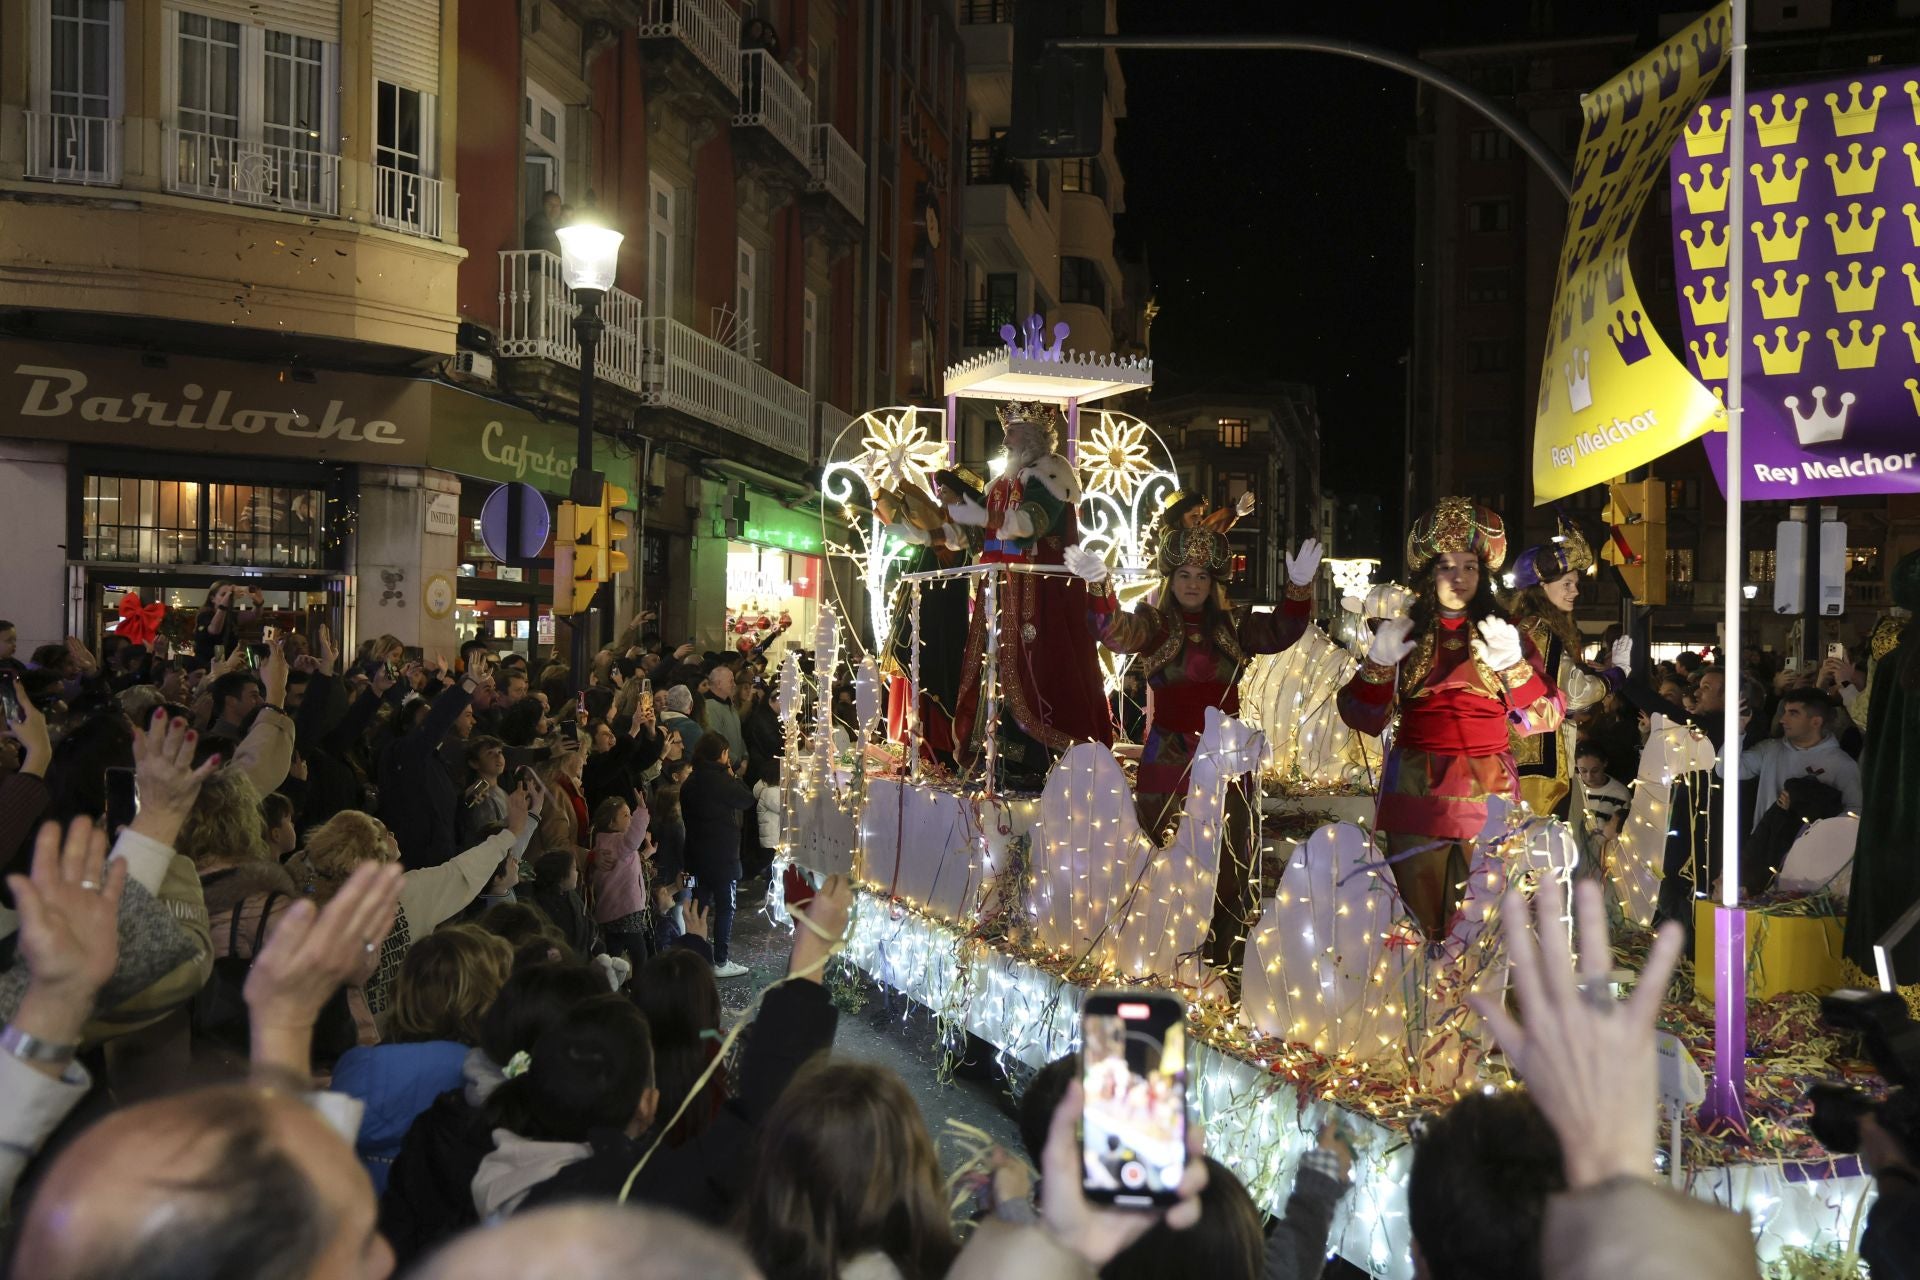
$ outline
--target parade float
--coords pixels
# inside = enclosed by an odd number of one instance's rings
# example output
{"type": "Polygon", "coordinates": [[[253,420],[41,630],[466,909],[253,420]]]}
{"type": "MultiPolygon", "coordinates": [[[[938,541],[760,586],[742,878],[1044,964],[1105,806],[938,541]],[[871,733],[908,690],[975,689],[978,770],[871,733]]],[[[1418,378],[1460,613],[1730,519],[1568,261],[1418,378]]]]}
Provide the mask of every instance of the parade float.
{"type": "MultiPolygon", "coordinates": [[[[850,874],[863,889],[848,956],[867,977],[929,1009],[951,1044],[988,1043],[1016,1075],[1077,1047],[1079,1001],[1094,987],[1137,984],[1175,989],[1190,1002],[1194,1101],[1213,1154],[1235,1168],[1269,1209],[1281,1211],[1296,1163],[1324,1119],[1336,1112],[1359,1140],[1354,1190],[1340,1207],[1331,1247],[1375,1276],[1410,1275],[1404,1187],[1411,1161],[1407,1124],[1470,1088],[1512,1086],[1463,995],[1506,985],[1497,906],[1509,885],[1572,875],[1586,832],[1495,800],[1473,850],[1465,899],[1443,944],[1429,946],[1405,917],[1370,828],[1383,743],[1346,727],[1333,703],[1365,652],[1366,621],[1406,609],[1407,592],[1345,574],[1343,611],[1287,649],[1246,663],[1237,717],[1209,710],[1179,822],[1161,844],[1135,818],[1132,744],[1077,743],[1060,752],[1038,788],[1002,786],[991,748],[1000,707],[994,643],[980,647],[984,751],[971,769],[945,767],[923,743],[918,688],[928,592],[958,586],[991,630],[1021,574],[1061,569],[967,564],[927,571],[875,508],[881,490],[924,489],[952,462],[959,399],[1055,403],[1067,425],[1064,451],[1079,476],[1081,544],[1105,558],[1125,600],[1153,589],[1146,572],[1162,499],[1179,485],[1168,450],[1147,422],[1098,402],[1150,384],[1146,362],[1074,353],[1034,322],[993,351],[948,371],[946,410],[900,406],[862,415],[836,441],[822,480],[826,505],[854,534],[828,551],[859,586],[821,603],[808,673],[792,651],[778,674],[778,705],[787,741],[785,856],[812,872],[850,874]],[[1202,964],[1229,788],[1238,781],[1258,790],[1263,882],[1242,973],[1229,982],[1202,964]],[[850,749],[836,753],[828,673],[852,672],[856,723],[850,749]],[[890,663],[887,638],[905,636],[904,663],[890,663]]],[[[1753,1006],[1755,1120],[1738,1139],[1710,1136],[1692,1124],[1669,1161],[1677,1183],[1753,1213],[1763,1258],[1782,1262],[1851,1238],[1870,1183],[1851,1160],[1831,1160],[1790,1119],[1803,1084],[1831,1073],[1835,1041],[1818,1027],[1812,999],[1786,995],[1753,1006]]],[[[1714,765],[1713,748],[1691,729],[1655,720],[1625,828],[1604,850],[1611,899],[1626,926],[1622,956],[1644,951],[1661,877],[1673,782],[1714,765]]],[[[1684,989],[1668,1009],[1676,1059],[1712,1059],[1712,1020],[1684,989]]],[[[1106,688],[1120,689],[1128,659],[1101,652],[1106,688]]],[[[1674,1106],[1692,1103],[1682,1069],[1674,1106]]]]}

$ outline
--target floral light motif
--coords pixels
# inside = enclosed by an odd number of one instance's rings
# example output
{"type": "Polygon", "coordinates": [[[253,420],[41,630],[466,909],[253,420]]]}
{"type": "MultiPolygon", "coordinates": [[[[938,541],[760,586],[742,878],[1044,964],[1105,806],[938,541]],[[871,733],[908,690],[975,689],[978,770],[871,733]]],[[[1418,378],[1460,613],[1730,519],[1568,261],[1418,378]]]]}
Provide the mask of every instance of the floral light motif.
{"type": "Polygon", "coordinates": [[[930,487],[928,482],[933,472],[947,465],[947,448],[943,440],[931,435],[925,422],[936,420],[933,414],[920,415],[909,408],[889,413],[884,411],[864,415],[867,429],[858,463],[864,472],[870,489],[876,492],[883,487],[897,489],[930,487]]]}
{"type": "Polygon", "coordinates": [[[1102,413],[1091,432],[1080,441],[1077,461],[1084,477],[1087,490],[1111,492],[1124,503],[1130,503],[1136,488],[1156,471],[1146,438],[1148,425],[1136,419],[1102,413]]]}

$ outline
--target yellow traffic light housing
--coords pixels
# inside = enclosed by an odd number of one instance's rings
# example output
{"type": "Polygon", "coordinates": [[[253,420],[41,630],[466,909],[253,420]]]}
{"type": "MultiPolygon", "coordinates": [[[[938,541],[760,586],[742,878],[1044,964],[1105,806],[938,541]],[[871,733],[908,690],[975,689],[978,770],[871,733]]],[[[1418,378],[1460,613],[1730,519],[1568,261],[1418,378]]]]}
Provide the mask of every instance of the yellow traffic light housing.
{"type": "Polygon", "coordinates": [[[1667,603],[1667,557],[1666,492],[1664,481],[1650,479],[1636,482],[1618,481],[1609,484],[1609,498],[1602,516],[1609,526],[1601,557],[1617,567],[1633,599],[1646,606],[1667,603]]]}
{"type": "Polygon", "coordinates": [[[581,509],[568,500],[559,506],[554,539],[553,611],[556,615],[571,616],[587,612],[601,583],[593,574],[596,564],[595,551],[589,546],[578,543],[578,537],[591,532],[581,524],[591,525],[597,513],[595,509],[585,509],[585,522],[580,519],[581,509]]]}
{"type": "Polygon", "coordinates": [[[629,557],[615,545],[631,535],[631,526],[620,514],[629,497],[628,491],[608,481],[601,486],[601,498],[591,539],[595,554],[594,579],[601,583],[612,580],[613,575],[629,569],[629,557]]]}

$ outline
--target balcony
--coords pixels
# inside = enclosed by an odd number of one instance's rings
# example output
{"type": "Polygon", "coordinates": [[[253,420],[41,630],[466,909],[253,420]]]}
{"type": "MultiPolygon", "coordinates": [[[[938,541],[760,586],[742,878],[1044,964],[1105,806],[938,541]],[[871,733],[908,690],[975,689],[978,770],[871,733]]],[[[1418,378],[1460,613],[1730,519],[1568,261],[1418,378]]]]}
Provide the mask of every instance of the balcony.
{"type": "Polygon", "coordinates": [[[383,228],[434,240],[443,239],[443,188],[440,180],[382,165],[375,165],[376,193],[375,223],[383,228]]]}
{"type": "Polygon", "coordinates": [[[1012,309],[1005,306],[998,306],[984,299],[970,299],[964,304],[962,346],[971,349],[997,348],[1003,344],[999,330],[1003,325],[1015,322],[1012,309]]]}
{"type": "Polygon", "coordinates": [[[811,433],[813,402],[806,391],[772,373],[754,360],[671,319],[653,318],[641,322],[646,380],[641,392],[642,403],[675,410],[699,421],[726,428],[755,443],[804,463],[813,460],[811,433]]]}
{"type": "Polygon", "coordinates": [[[1025,165],[1009,157],[1004,141],[991,139],[977,139],[969,142],[967,181],[969,185],[1003,185],[1009,188],[1024,209],[1028,206],[1031,190],[1031,180],[1025,165]]]}
{"type": "MultiPolygon", "coordinates": [[[[562,277],[560,257],[542,250],[501,251],[500,326],[494,348],[501,358],[537,358],[576,370],[580,369],[580,351],[573,324],[579,309],[562,277]]],[[[636,393],[642,392],[641,358],[642,305],[639,299],[617,288],[607,292],[599,310],[605,326],[596,355],[596,376],[636,393]]]]}
{"type": "Polygon", "coordinates": [[[164,161],[168,191],[213,200],[331,216],[338,214],[340,158],[336,155],[316,150],[279,146],[224,136],[183,130],[168,126],[165,131],[170,161],[164,161]]]}
{"type": "Polygon", "coordinates": [[[812,177],[808,185],[808,192],[825,192],[848,214],[856,225],[863,225],[866,188],[866,165],[854,149],[831,124],[813,125],[810,158],[812,177]]]}
{"type": "Polygon", "coordinates": [[[25,113],[26,137],[26,175],[29,179],[114,187],[121,183],[123,122],[119,117],[54,114],[29,111],[25,113]]]}
{"type": "Polygon", "coordinates": [[[754,49],[740,52],[740,105],[732,121],[747,149],[749,162],[757,162],[760,177],[771,187],[789,188],[796,194],[812,181],[812,105],[801,88],[768,50],[754,49]]]}
{"type": "Polygon", "coordinates": [[[668,97],[685,115],[731,115],[741,92],[740,17],[724,0],[642,0],[637,33],[649,65],[649,100],[668,97]]]}
{"type": "Polygon", "coordinates": [[[830,454],[841,435],[854,421],[855,416],[823,400],[814,403],[814,420],[815,434],[822,454],[830,454]]]}

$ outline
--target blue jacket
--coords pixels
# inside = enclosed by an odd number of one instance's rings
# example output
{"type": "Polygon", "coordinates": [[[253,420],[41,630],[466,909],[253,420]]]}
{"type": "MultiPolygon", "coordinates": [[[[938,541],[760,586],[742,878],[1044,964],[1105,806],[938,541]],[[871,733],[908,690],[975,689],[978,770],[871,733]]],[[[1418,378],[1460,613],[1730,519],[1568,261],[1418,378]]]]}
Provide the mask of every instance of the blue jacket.
{"type": "Polygon", "coordinates": [[[333,1076],[332,1089],[362,1100],[365,1110],[355,1146],[378,1194],[385,1192],[390,1168],[413,1121],[443,1092],[461,1087],[464,1079],[462,1069],[470,1047],[451,1040],[355,1047],[340,1057],[333,1076]]]}

